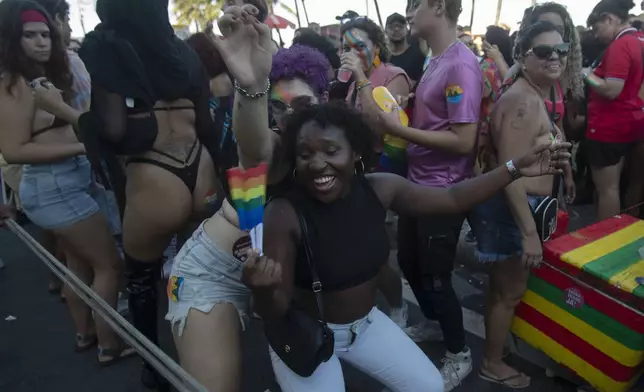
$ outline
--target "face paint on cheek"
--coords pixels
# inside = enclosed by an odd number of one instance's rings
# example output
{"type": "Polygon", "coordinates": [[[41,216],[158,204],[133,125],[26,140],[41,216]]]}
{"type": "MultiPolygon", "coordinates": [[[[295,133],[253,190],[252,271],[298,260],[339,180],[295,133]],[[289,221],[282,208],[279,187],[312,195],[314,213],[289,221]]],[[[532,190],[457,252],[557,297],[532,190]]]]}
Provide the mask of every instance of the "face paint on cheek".
{"type": "Polygon", "coordinates": [[[279,86],[275,86],[272,90],[270,96],[270,98],[274,100],[278,100],[287,104],[290,104],[293,98],[293,96],[279,86]]]}
{"type": "Polygon", "coordinates": [[[369,49],[367,45],[357,37],[349,30],[345,33],[344,38],[348,45],[349,46],[356,51],[363,64],[363,70],[369,70],[373,64],[374,58],[373,51],[369,49]],[[363,44],[362,46],[358,46],[359,43],[363,44]]]}

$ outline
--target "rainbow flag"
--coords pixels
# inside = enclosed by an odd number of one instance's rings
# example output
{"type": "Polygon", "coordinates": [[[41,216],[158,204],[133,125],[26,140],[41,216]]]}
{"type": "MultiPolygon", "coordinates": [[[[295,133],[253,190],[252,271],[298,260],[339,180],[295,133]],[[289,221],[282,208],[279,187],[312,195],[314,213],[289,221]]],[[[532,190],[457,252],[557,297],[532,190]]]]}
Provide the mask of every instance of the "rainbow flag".
{"type": "Polygon", "coordinates": [[[614,217],[558,238],[544,244],[544,255],[547,265],[533,270],[526,293],[516,311],[512,329],[515,334],[531,345],[541,350],[553,359],[575,372],[600,392],[626,392],[633,386],[644,371],[644,308],[642,304],[644,289],[640,278],[644,272],[644,222],[625,215],[614,217]]]}
{"type": "Polygon", "coordinates": [[[266,189],[268,166],[265,162],[255,167],[245,170],[238,167],[227,170],[227,174],[232,201],[238,215],[240,229],[250,233],[252,244],[254,249],[262,250],[263,226],[263,220],[264,206],[266,202],[266,189]]]}

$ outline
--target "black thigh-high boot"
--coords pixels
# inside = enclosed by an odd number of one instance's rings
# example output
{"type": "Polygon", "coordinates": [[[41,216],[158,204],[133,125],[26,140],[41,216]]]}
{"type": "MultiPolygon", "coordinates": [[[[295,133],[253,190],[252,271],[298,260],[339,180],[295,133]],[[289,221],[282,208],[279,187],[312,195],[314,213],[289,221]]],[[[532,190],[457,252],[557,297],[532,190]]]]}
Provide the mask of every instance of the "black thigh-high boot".
{"type": "MultiPolygon", "coordinates": [[[[154,344],[158,346],[158,332],[157,328],[158,306],[158,302],[156,286],[160,276],[160,270],[161,266],[160,262],[142,262],[131,257],[126,254],[125,256],[127,268],[127,289],[129,296],[128,302],[131,319],[135,328],[154,344]]],[[[144,362],[141,377],[142,382],[146,387],[162,392],[169,391],[169,386],[166,380],[161,377],[150,365],[144,362]]]]}

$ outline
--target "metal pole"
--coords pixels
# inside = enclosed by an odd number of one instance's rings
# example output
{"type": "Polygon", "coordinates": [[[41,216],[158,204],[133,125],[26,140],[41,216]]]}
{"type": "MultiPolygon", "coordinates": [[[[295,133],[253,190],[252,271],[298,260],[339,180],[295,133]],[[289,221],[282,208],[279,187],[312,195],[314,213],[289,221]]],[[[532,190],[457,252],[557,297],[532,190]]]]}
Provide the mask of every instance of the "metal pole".
{"type": "Polygon", "coordinates": [[[376,11],[380,26],[384,29],[384,26],[382,20],[380,11],[379,6],[378,0],[374,0],[374,3],[376,11]]]}
{"type": "Polygon", "coordinates": [[[294,0],[296,15],[298,24],[298,28],[302,28],[301,23],[299,10],[298,1],[296,0],[294,0]]]}
{"type": "MultiPolygon", "coordinates": [[[[305,18],[308,26],[310,24],[307,10],[305,0],[300,0],[302,1],[302,5],[304,12],[305,18]]],[[[296,1],[298,0],[294,0],[296,1]]]]}

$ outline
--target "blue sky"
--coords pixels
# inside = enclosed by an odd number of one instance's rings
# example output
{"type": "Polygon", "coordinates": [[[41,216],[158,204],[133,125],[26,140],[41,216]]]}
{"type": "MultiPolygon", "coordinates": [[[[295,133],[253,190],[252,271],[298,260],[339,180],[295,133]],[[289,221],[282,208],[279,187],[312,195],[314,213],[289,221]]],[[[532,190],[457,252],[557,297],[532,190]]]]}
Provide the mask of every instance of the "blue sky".
{"type": "MultiPolygon", "coordinates": [[[[373,19],[377,19],[373,0],[305,0],[310,22],[317,22],[323,25],[335,23],[335,16],[341,14],[348,9],[354,10],[360,14],[367,15],[373,19]]],[[[99,21],[94,11],[94,0],[69,0],[71,7],[70,19],[74,37],[82,36],[79,13],[79,3],[84,11],[86,29],[90,31],[99,21]]],[[[496,11],[497,0],[476,0],[475,19],[472,27],[475,33],[484,32],[485,27],[494,23],[496,11]]],[[[505,0],[500,21],[514,28],[521,18],[524,9],[532,4],[530,0],[505,0]]],[[[559,2],[567,7],[576,25],[583,25],[592,8],[597,4],[598,0],[559,0],[559,2]]],[[[407,0],[379,0],[380,10],[383,20],[389,15],[395,12],[404,13],[407,0]]],[[[463,12],[458,24],[469,25],[471,6],[471,0],[463,0],[463,12]]],[[[278,6],[274,9],[276,14],[289,18],[292,22],[296,23],[295,19],[278,6]]],[[[290,42],[293,34],[292,30],[283,31],[282,36],[285,42],[290,42]]],[[[294,0],[281,0],[290,7],[294,9],[294,0]]],[[[300,1],[300,11],[303,25],[306,25],[300,1]]],[[[639,10],[634,10],[633,13],[640,14],[639,10]]],[[[171,8],[169,11],[172,19],[171,8]]]]}

